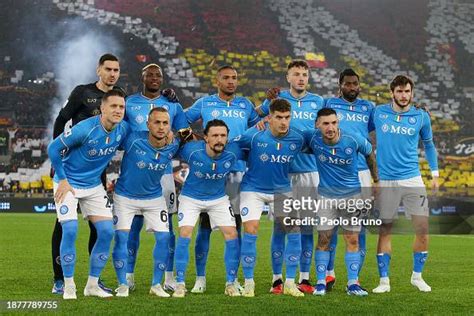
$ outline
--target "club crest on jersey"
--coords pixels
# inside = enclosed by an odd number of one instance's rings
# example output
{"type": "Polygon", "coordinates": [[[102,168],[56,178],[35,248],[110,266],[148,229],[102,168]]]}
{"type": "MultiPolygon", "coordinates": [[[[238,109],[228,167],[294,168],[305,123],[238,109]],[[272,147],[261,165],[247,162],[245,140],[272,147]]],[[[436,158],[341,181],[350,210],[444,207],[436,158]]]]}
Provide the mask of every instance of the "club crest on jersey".
{"type": "Polygon", "coordinates": [[[203,178],[204,176],[204,174],[199,171],[195,171],[197,172],[194,172],[194,175],[199,178],[203,178]]]}
{"type": "Polygon", "coordinates": [[[143,123],[144,121],[144,117],[142,115],[138,115],[135,119],[135,121],[139,124],[143,123]]]}
{"type": "Polygon", "coordinates": [[[119,142],[121,140],[122,136],[123,135],[119,134],[116,139],[116,142],[119,142]]]}
{"type": "Polygon", "coordinates": [[[263,153],[263,154],[259,156],[261,157],[259,157],[262,162],[264,162],[268,161],[269,157],[267,154],[263,153]]]}
{"type": "Polygon", "coordinates": [[[141,169],[145,168],[146,164],[144,161],[140,161],[137,163],[137,167],[141,169]]]}
{"type": "Polygon", "coordinates": [[[317,104],[315,102],[311,102],[310,105],[310,106],[312,109],[316,109],[317,108],[317,104]]]}
{"type": "Polygon", "coordinates": [[[318,159],[322,162],[323,162],[327,161],[327,157],[325,155],[321,154],[318,156],[318,159]]]}
{"type": "Polygon", "coordinates": [[[413,125],[416,124],[417,121],[415,117],[410,117],[408,120],[409,123],[413,125]]]}
{"type": "Polygon", "coordinates": [[[296,151],[297,145],[293,143],[292,143],[289,145],[290,150],[294,151],[295,149],[296,151]]]}
{"type": "Polygon", "coordinates": [[[220,116],[220,112],[218,110],[214,110],[211,112],[211,116],[214,118],[216,118],[220,116]]]}
{"type": "Polygon", "coordinates": [[[362,111],[367,112],[368,110],[367,106],[364,105],[361,107],[362,111]]]}
{"type": "Polygon", "coordinates": [[[382,126],[382,130],[383,132],[387,132],[389,130],[389,126],[387,124],[383,124],[382,126]]]}
{"type": "Polygon", "coordinates": [[[93,148],[94,149],[89,150],[88,152],[89,156],[93,157],[93,156],[97,155],[97,150],[93,148]]]}
{"type": "Polygon", "coordinates": [[[344,148],[346,149],[344,150],[347,155],[351,155],[353,153],[353,149],[349,147],[346,147],[348,148],[344,148]]]}
{"type": "Polygon", "coordinates": [[[224,167],[227,169],[231,167],[231,162],[230,161],[226,161],[224,164],[224,167]]]}
{"type": "Polygon", "coordinates": [[[240,101],[239,106],[240,108],[245,109],[246,107],[245,103],[241,102],[240,101]]]}

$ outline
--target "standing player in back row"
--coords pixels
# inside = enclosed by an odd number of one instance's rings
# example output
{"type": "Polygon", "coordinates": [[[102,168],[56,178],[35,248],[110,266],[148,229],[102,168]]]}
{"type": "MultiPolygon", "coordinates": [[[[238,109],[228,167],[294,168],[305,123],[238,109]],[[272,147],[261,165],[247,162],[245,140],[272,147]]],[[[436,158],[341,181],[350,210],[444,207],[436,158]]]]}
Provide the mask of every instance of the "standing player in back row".
{"type": "MultiPolygon", "coordinates": [[[[278,89],[272,89],[279,94],[274,96],[288,101],[291,105],[291,112],[292,116],[290,126],[301,131],[314,129],[314,123],[316,119],[318,110],[323,108],[324,102],[322,97],[307,91],[309,76],[309,67],[305,60],[293,60],[288,65],[286,78],[290,86],[289,90],[281,91],[280,93],[278,89]]],[[[310,195],[314,200],[316,197],[316,192],[319,182],[316,161],[313,155],[305,153],[299,153],[290,166],[290,173],[293,190],[293,198],[300,200],[302,197],[310,195]]],[[[309,282],[309,274],[311,265],[314,242],[313,239],[313,227],[302,227],[301,236],[302,249],[300,261],[300,274],[298,287],[303,293],[313,294],[313,288],[309,282]]],[[[279,255],[285,252],[285,234],[277,229],[273,231],[271,244],[273,279],[272,293],[280,295],[283,291],[282,273],[283,261],[283,257],[279,255]]],[[[268,115],[270,111],[269,106],[271,100],[267,99],[257,110],[262,115],[268,115]]]]}
{"type": "Polygon", "coordinates": [[[420,136],[424,146],[425,153],[432,175],[432,189],[437,190],[439,185],[438,180],[439,175],[436,149],[433,142],[433,137],[429,114],[425,111],[412,106],[414,83],[408,76],[399,75],[394,78],[390,84],[392,103],[378,106],[374,112],[374,119],[377,141],[377,163],[379,170],[381,191],[376,203],[376,207],[380,212],[380,217],[383,222],[380,228],[377,249],[377,260],[380,277],[379,286],[374,289],[373,293],[381,293],[390,292],[389,269],[391,254],[391,229],[399,206],[402,201],[407,214],[411,216],[412,221],[415,232],[415,240],[413,244],[413,272],[411,278],[411,284],[424,292],[430,292],[431,288],[423,279],[421,274],[428,254],[428,220],[429,210],[426,189],[420,173],[419,166],[418,148],[420,136]]]}
{"type": "MultiPolygon", "coordinates": [[[[59,113],[54,123],[53,138],[57,138],[65,129],[65,125],[71,120],[73,126],[86,119],[100,114],[100,107],[102,98],[106,92],[116,89],[121,90],[120,88],[115,86],[120,76],[120,70],[119,61],[117,57],[111,54],[105,54],[100,57],[97,67],[96,72],[98,76],[98,81],[90,84],[76,86],[70,95],[66,103],[59,113]]],[[[57,294],[63,294],[64,282],[60,259],[60,248],[62,232],[62,226],[57,219],[52,236],[52,259],[54,275],[54,284],[52,293],[57,294]]],[[[90,234],[88,248],[90,255],[97,240],[97,232],[94,225],[89,220],[90,234]]],[[[100,178],[105,188],[106,178],[105,171],[100,178]]],[[[108,292],[112,292],[112,290],[104,286],[99,279],[99,285],[108,292]]]]}
{"type": "MultiPolygon", "coordinates": [[[[214,119],[219,119],[225,122],[229,129],[228,138],[232,139],[241,135],[250,127],[256,124],[260,119],[251,101],[244,97],[237,96],[236,91],[238,84],[238,77],[237,70],[231,66],[226,65],[220,67],[217,71],[216,81],[217,87],[217,94],[207,96],[199,99],[185,112],[189,123],[193,123],[201,119],[204,127],[208,122],[214,119]]],[[[208,215],[202,212],[200,225],[196,239],[195,254],[197,276],[195,285],[191,291],[193,293],[203,293],[206,288],[205,270],[209,248],[209,241],[211,230],[208,215]]],[[[236,225],[240,241],[240,232],[241,220],[239,212],[239,186],[246,168],[244,161],[239,161],[233,167],[231,171],[227,176],[226,187],[226,193],[229,197],[231,205],[235,213],[236,221],[236,225]]]]}
{"type": "MultiPolygon", "coordinates": [[[[183,138],[191,132],[181,105],[172,89],[160,90],[163,80],[163,75],[161,67],[155,63],[151,63],[142,68],[142,76],[143,90],[126,98],[126,111],[124,120],[128,122],[132,131],[148,131],[148,127],[147,123],[150,110],[156,107],[161,107],[167,110],[169,115],[169,123],[172,129],[178,132],[179,136],[183,138]]],[[[175,238],[172,225],[171,214],[176,213],[176,194],[171,162],[167,167],[165,174],[161,178],[161,184],[163,196],[165,198],[169,213],[169,229],[170,233],[169,244],[169,254],[165,276],[165,289],[174,290],[173,265],[173,258],[175,243],[175,238]]],[[[135,289],[134,272],[140,238],[140,232],[143,226],[144,218],[138,211],[134,219],[129,233],[128,248],[127,281],[131,291],[135,289]]]]}
{"type": "MultiPolygon", "coordinates": [[[[346,132],[352,134],[358,134],[369,141],[369,133],[374,130],[373,117],[374,105],[368,100],[358,98],[360,91],[359,76],[354,70],[349,68],[342,71],[339,77],[339,88],[340,96],[331,98],[325,100],[325,107],[334,109],[337,113],[340,128],[346,132]]],[[[372,182],[371,175],[368,165],[364,156],[360,154],[358,160],[358,173],[363,197],[370,198],[372,182]]],[[[330,257],[327,269],[327,274],[326,282],[327,290],[330,291],[335,283],[335,274],[334,267],[338,235],[336,226],[336,230],[332,236],[331,241],[329,245],[330,257]]],[[[362,268],[366,254],[366,238],[365,229],[363,226],[359,235],[359,251],[361,258],[359,267],[362,268]]]]}

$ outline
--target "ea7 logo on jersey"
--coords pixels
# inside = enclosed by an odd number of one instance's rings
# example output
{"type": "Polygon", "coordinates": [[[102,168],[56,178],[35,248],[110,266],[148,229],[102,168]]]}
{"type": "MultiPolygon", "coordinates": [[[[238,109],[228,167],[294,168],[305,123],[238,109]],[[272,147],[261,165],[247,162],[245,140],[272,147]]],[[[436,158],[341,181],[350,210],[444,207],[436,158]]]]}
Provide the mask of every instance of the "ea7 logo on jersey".
{"type": "Polygon", "coordinates": [[[397,134],[404,135],[411,135],[409,136],[415,135],[415,129],[413,128],[402,126],[396,126],[389,124],[383,124],[382,127],[382,131],[385,133],[397,134]]]}
{"type": "Polygon", "coordinates": [[[295,119],[301,119],[310,120],[314,121],[316,118],[316,112],[300,111],[293,111],[292,116],[295,119]]]}
{"type": "Polygon", "coordinates": [[[198,161],[193,161],[193,165],[200,167],[204,166],[203,165],[203,163],[198,161]]]}

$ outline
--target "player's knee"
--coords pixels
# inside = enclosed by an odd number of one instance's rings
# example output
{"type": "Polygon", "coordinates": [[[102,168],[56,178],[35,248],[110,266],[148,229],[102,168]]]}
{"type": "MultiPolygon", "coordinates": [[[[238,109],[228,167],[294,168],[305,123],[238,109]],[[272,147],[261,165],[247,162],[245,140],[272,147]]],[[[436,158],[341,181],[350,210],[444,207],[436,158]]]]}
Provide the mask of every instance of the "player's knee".
{"type": "Polygon", "coordinates": [[[358,240],[357,235],[353,234],[349,234],[351,235],[345,235],[346,247],[349,252],[354,252],[358,250],[358,240]]]}
{"type": "Polygon", "coordinates": [[[237,230],[233,227],[228,227],[224,228],[221,228],[225,240],[232,240],[237,238],[238,237],[237,230]]]}
{"type": "Polygon", "coordinates": [[[64,223],[62,223],[62,238],[65,240],[73,241],[76,240],[77,234],[78,225],[77,221],[68,221],[64,223]]]}
{"type": "Polygon", "coordinates": [[[181,226],[179,232],[180,237],[185,238],[191,238],[192,236],[193,228],[195,227],[189,226],[181,226]]]}
{"type": "Polygon", "coordinates": [[[98,235],[98,238],[106,241],[110,241],[113,239],[114,233],[112,221],[101,221],[103,222],[98,222],[96,223],[96,227],[98,235]]]}
{"type": "Polygon", "coordinates": [[[331,238],[331,236],[330,232],[325,232],[321,233],[321,231],[318,235],[317,249],[320,250],[325,251],[329,251],[329,246],[331,238]]]}

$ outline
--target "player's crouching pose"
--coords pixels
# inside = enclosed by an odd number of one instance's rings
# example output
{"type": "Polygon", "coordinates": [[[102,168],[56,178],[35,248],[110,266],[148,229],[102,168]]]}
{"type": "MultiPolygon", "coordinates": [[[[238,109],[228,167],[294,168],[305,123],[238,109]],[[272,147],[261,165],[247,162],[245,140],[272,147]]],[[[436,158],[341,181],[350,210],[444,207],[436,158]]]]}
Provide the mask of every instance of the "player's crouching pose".
{"type": "Polygon", "coordinates": [[[373,289],[373,293],[381,293],[390,292],[389,271],[391,248],[391,232],[393,221],[397,214],[397,210],[402,200],[406,211],[411,217],[415,232],[415,240],[413,244],[413,272],[411,278],[411,284],[424,292],[430,292],[431,288],[423,279],[421,274],[428,255],[428,217],[429,213],[426,189],[421,176],[419,168],[418,147],[420,136],[423,143],[427,160],[432,173],[432,188],[437,190],[439,176],[436,149],[433,142],[433,138],[429,114],[425,110],[416,109],[412,104],[414,84],[411,78],[401,75],[397,75],[390,84],[393,103],[378,106],[375,110],[374,115],[378,150],[377,151],[377,162],[380,172],[380,195],[376,201],[376,207],[380,212],[380,217],[384,223],[380,228],[377,249],[377,260],[380,277],[379,286],[373,289]]]}
{"type": "Polygon", "coordinates": [[[127,243],[134,216],[138,211],[143,214],[147,230],[154,233],[155,239],[155,246],[153,252],[153,279],[150,294],[162,297],[169,297],[170,295],[164,291],[161,285],[162,278],[167,265],[168,245],[170,235],[168,227],[168,210],[161,184],[161,179],[173,157],[179,149],[179,143],[175,140],[168,145],[168,135],[170,131],[170,117],[168,112],[165,108],[157,107],[150,111],[147,122],[148,131],[140,131],[131,133],[123,143],[124,154],[121,166],[121,173],[115,188],[114,201],[115,245],[113,251],[113,259],[119,285],[116,296],[127,297],[129,294],[129,288],[126,277],[127,261],[127,243]]]}
{"type": "Polygon", "coordinates": [[[208,213],[212,227],[219,227],[226,241],[224,258],[226,270],[226,281],[225,294],[229,296],[240,296],[240,293],[234,283],[239,263],[239,245],[235,223],[235,217],[228,197],[225,193],[225,187],[226,177],[241,157],[240,149],[238,145],[234,143],[227,144],[229,130],[226,124],[221,120],[210,120],[204,130],[204,141],[189,142],[180,150],[179,155],[190,167],[190,172],[184,183],[179,199],[178,217],[179,223],[179,236],[175,253],[176,278],[177,284],[173,297],[183,298],[186,292],[185,283],[185,274],[189,260],[189,245],[194,227],[202,212],[208,213]]]}
{"type": "Polygon", "coordinates": [[[102,114],[82,121],[52,141],[48,148],[48,154],[56,172],[54,178],[54,197],[56,205],[58,219],[62,226],[62,239],[60,247],[61,263],[64,275],[65,287],[63,295],[63,299],[76,299],[76,286],[74,282],[74,273],[76,258],[75,242],[77,237],[78,226],[77,215],[77,205],[80,204],[83,216],[93,223],[97,230],[98,237],[90,257],[90,266],[89,277],[84,292],[85,296],[109,297],[113,295],[108,293],[98,287],[98,279],[108,259],[113,232],[111,204],[101,183],[100,176],[127,135],[128,127],[123,121],[125,105],[124,94],[120,91],[112,90],[104,94],[100,108],[102,114]]]}
{"type": "Polygon", "coordinates": [[[316,156],[320,178],[318,190],[321,203],[315,214],[320,219],[317,226],[318,234],[318,243],[315,255],[315,262],[317,277],[317,282],[313,295],[326,295],[326,276],[328,264],[330,259],[329,242],[337,224],[342,225],[346,247],[345,260],[348,276],[347,295],[365,296],[369,293],[358,284],[358,276],[361,260],[358,241],[361,225],[356,221],[361,210],[371,205],[371,200],[364,200],[361,191],[361,185],[358,174],[358,154],[364,155],[375,183],[378,181],[374,155],[370,144],[367,139],[356,133],[350,133],[338,128],[339,121],[335,109],[325,108],[319,111],[316,123],[319,131],[305,131],[305,138],[308,145],[316,156]]]}
{"type": "MultiPolygon", "coordinates": [[[[245,280],[243,296],[252,298],[255,294],[254,271],[256,263],[256,241],[260,218],[265,203],[270,204],[270,212],[281,215],[282,207],[284,200],[291,197],[291,185],[289,175],[289,168],[296,155],[301,152],[304,145],[304,139],[301,133],[297,130],[289,128],[291,117],[291,105],[286,99],[274,99],[270,105],[269,127],[261,131],[253,127],[243,134],[239,141],[239,145],[243,150],[248,152],[248,170],[245,174],[241,186],[240,204],[242,219],[245,231],[242,241],[241,254],[241,259],[245,280]]],[[[285,257],[286,269],[286,280],[283,293],[292,296],[305,296],[298,289],[295,283],[296,272],[301,253],[301,234],[298,226],[284,226],[282,216],[274,215],[275,229],[285,233],[288,239],[284,252],[278,255],[285,257]]]]}

